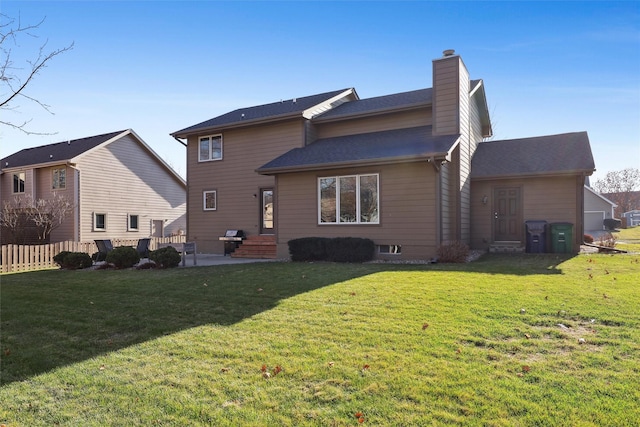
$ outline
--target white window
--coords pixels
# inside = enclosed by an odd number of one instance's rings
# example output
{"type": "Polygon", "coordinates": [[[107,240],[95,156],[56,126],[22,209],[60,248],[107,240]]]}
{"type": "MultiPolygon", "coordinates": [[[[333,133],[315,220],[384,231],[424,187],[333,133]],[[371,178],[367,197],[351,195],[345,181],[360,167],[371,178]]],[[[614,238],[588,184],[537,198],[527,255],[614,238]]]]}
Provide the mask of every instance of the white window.
{"type": "Polygon", "coordinates": [[[217,209],[217,191],[213,190],[209,191],[203,191],[203,210],[208,211],[213,211],[217,209]]]}
{"type": "Polygon", "coordinates": [[[127,230],[130,231],[138,231],[139,229],[139,216],[130,214],[128,216],[128,221],[127,230]]]}
{"type": "Polygon", "coordinates": [[[52,174],[52,189],[65,189],[66,187],[66,168],[59,168],[57,169],[53,169],[52,174]]]}
{"type": "Polygon", "coordinates": [[[214,136],[199,137],[199,162],[218,160],[222,160],[222,135],[212,135],[214,136]]]}
{"type": "Polygon", "coordinates": [[[107,219],[107,215],[104,213],[94,213],[94,231],[106,231],[107,219]]]}
{"type": "Polygon", "coordinates": [[[319,224],[379,224],[379,197],[378,174],[345,176],[323,177],[318,179],[318,200],[319,224]]]}
{"type": "Polygon", "coordinates": [[[25,191],[25,181],[26,177],[25,172],[19,172],[13,174],[13,193],[24,193],[25,191]]]}

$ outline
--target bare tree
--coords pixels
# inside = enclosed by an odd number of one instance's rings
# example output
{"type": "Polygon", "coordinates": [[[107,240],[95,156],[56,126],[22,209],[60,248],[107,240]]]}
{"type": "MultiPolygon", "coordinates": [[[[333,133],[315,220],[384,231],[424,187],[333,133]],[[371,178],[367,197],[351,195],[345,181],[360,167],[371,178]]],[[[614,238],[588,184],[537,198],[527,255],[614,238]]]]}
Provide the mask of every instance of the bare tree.
{"type": "Polygon", "coordinates": [[[597,180],[594,184],[594,189],[619,206],[616,210],[617,217],[622,213],[627,212],[636,208],[640,207],[640,201],[637,194],[640,189],[640,169],[631,168],[627,168],[619,171],[608,172],[604,178],[597,180]]]}
{"type": "Polygon", "coordinates": [[[46,199],[34,199],[31,195],[27,195],[20,197],[15,197],[11,202],[5,202],[0,213],[0,223],[4,232],[8,232],[10,237],[10,241],[17,244],[24,243],[26,238],[25,233],[26,229],[31,227],[36,229],[38,242],[46,242],[49,238],[50,234],[61,225],[64,221],[73,211],[74,205],[67,197],[53,193],[51,197],[46,199]]]}
{"type": "MultiPolygon", "coordinates": [[[[15,19],[0,13],[0,111],[14,111],[20,107],[15,103],[20,99],[35,103],[51,114],[50,106],[27,93],[26,88],[54,57],[73,49],[73,43],[66,47],[52,50],[47,50],[47,40],[40,45],[38,52],[33,54],[32,59],[26,59],[24,64],[14,64],[13,48],[20,46],[19,39],[28,37],[37,38],[35,33],[43,23],[44,19],[36,24],[23,24],[19,18],[15,19]]],[[[17,123],[6,120],[6,114],[2,114],[4,118],[0,120],[0,124],[17,129],[27,134],[44,135],[48,133],[33,132],[27,129],[30,119],[17,123]]]]}

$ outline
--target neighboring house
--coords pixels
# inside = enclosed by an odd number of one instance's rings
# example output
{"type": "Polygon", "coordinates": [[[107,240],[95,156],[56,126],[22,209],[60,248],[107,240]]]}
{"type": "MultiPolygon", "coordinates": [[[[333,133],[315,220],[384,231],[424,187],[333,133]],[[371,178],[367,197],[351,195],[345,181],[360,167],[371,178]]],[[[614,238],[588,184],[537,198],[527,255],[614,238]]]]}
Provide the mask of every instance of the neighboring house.
{"type": "Polygon", "coordinates": [[[12,199],[30,196],[36,199],[46,199],[55,194],[64,196],[74,204],[74,211],[50,237],[51,242],[71,240],[80,241],[116,238],[130,239],[177,234],[186,231],[186,182],[147,145],[132,129],[21,150],[0,161],[0,197],[3,203],[12,199]]]}
{"type": "Polygon", "coordinates": [[[584,224],[585,232],[594,231],[601,231],[605,229],[604,220],[614,218],[614,211],[617,206],[616,204],[598,193],[589,186],[585,185],[584,190],[584,224]]]}
{"type": "Polygon", "coordinates": [[[482,80],[471,80],[461,57],[448,50],[443,57],[433,61],[433,87],[361,100],[353,88],[236,110],[171,134],[187,147],[188,205],[188,239],[197,241],[200,250],[223,253],[223,243],[217,239],[228,229],[243,229],[248,238],[262,236],[263,244],[271,237],[278,258],[288,258],[288,240],[313,236],[334,237],[343,236],[371,238],[377,246],[379,259],[430,259],[442,243],[460,240],[480,249],[506,241],[522,247],[526,239],[524,221],[531,219],[573,223],[575,227],[573,249],[578,250],[583,231],[583,184],[595,168],[586,132],[507,141],[482,142],[493,134],[482,80]]]}
{"type": "Polygon", "coordinates": [[[640,226],[640,210],[631,210],[631,211],[623,213],[622,216],[624,223],[623,225],[626,227],[633,227],[640,226]]]}

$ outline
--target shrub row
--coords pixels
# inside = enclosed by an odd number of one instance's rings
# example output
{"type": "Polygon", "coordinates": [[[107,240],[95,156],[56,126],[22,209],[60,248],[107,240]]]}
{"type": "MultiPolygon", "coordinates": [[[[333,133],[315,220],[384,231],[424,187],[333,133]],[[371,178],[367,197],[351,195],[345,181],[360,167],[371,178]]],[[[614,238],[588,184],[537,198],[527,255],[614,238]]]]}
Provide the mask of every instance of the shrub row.
{"type": "Polygon", "coordinates": [[[469,253],[469,247],[462,242],[458,241],[454,241],[449,243],[440,245],[437,250],[438,262],[445,263],[465,263],[469,253]]]}
{"type": "Polygon", "coordinates": [[[292,261],[300,262],[317,261],[344,262],[356,263],[369,261],[373,259],[375,252],[375,245],[372,240],[363,238],[345,237],[332,238],[312,237],[293,239],[288,242],[289,251],[292,261]]]}

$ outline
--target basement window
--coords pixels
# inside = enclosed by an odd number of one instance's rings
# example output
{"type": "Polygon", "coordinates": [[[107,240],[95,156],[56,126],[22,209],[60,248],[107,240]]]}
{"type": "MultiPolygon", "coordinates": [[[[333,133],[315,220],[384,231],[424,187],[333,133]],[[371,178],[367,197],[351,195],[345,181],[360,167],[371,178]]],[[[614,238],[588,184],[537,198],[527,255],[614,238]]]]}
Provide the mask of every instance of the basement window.
{"type": "Polygon", "coordinates": [[[388,255],[386,254],[397,255],[401,254],[401,245],[378,245],[378,253],[388,255]]]}

